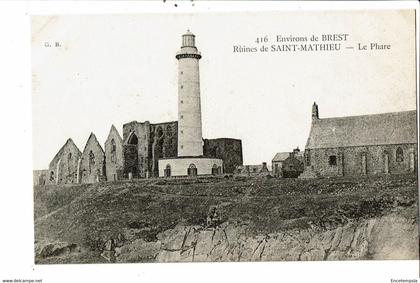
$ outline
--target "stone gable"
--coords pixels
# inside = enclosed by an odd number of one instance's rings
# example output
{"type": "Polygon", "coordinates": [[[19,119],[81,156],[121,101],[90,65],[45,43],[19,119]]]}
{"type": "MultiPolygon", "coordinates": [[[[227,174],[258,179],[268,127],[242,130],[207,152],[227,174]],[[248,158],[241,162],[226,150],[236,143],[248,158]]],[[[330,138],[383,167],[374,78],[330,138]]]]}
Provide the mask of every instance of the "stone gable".
{"type": "Polygon", "coordinates": [[[82,154],[78,148],[75,144],[72,139],[68,139],[58,152],[50,163],[48,173],[45,179],[45,184],[60,184],[77,183],[78,173],[78,165],[82,154]]]}
{"type": "Polygon", "coordinates": [[[80,169],[81,183],[93,183],[97,182],[102,181],[106,179],[105,174],[105,154],[95,135],[91,133],[82,154],[81,164],[80,169]]]}
{"type": "Polygon", "coordinates": [[[105,150],[106,176],[108,181],[116,181],[122,178],[123,162],[123,141],[120,135],[114,125],[112,125],[107,139],[105,143],[105,150]]]}

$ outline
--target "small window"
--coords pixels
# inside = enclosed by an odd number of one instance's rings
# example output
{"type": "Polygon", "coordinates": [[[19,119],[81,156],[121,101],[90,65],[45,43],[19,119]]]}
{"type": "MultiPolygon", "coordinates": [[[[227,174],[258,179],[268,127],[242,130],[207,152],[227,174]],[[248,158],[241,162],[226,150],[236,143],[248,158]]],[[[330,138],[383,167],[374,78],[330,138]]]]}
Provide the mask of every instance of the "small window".
{"type": "Polygon", "coordinates": [[[310,166],[311,165],[310,154],[309,150],[305,152],[305,156],[306,166],[310,166]]]}
{"type": "Polygon", "coordinates": [[[337,159],[335,155],[331,155],[333,156],[329,156],[329,165],[332,166],[336,166],[337,164],[337,159]]]}
{"type": "Polygon", "coordinates": [[[396,151],[396,161],[398,162],[402,162],[404,159],[403,151],[401,147],[398,147],[396,151]]]}
{"type": "Polygon", "coordinates": [[[181,85],[180,88],[183,89],[183,85],[181,85]]]}
{"type": "Polygon", "coordinates": [[[181,145],[180,148],[183,149],[183,145],[181,145]]]}
{"type": "Polygon", "coordinates": [[[183,119],[183,115],[181,115],[180,118],[183,119]]]}
{"type": "Polygon", "coordinates": [[[181,100],[180,103],[183,104],[183,100],[181,100]]]}
{"type": "Polygon", "coordinates": [[[180,73],[182,76],[183,72],[183,71],[181,71],[180,73]]]}
{"type": "Polygon", "coordinates": [[[211,169],[212,173],[212,175],[218,175],[219,173],[219,169],[217,165],[215,163],[212,167],[212,171],[211,169]]]}
{"type": "Polygon", "coordinates": [[[170,177],[171,175],[171,166],[168,164],[167,164],[165,169],[164,170],[164,176],[166,177],[170,177]]]}

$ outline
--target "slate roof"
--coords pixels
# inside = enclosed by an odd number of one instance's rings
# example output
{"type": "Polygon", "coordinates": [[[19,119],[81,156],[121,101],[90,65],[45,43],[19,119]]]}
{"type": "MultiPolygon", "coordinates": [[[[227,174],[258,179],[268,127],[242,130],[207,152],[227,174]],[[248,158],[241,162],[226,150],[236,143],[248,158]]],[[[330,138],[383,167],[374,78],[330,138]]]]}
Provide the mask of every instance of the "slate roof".
{"type": "MultiPolygon", "coordinates": [[[[278,152],[280,153],[276,153],[276,154],[272,160],[272,162],[281,162],[285,160],[289,157],[291,152],[278,152]]],[[[301,161],[303,160],[304,152],[302,151],[298,151],[300,152],[296,152],[294,155],[295,158],[301,161]]]]}
{"type": "Polygon", "coordinates": [[[409,111],[346,117],[318,119],[313,121],[305,149],[345,147],[356,146],[396,144],[417,143],[416,124],[417,119],[415,110],[409,111]]]}
{"type": "Polygon", "coordinates": [[[276,154],[272,160],[272,162],[278,162],[283,161],[289,157],[290,153],[288,152],[280,152],[276,153],[276,154]]]}

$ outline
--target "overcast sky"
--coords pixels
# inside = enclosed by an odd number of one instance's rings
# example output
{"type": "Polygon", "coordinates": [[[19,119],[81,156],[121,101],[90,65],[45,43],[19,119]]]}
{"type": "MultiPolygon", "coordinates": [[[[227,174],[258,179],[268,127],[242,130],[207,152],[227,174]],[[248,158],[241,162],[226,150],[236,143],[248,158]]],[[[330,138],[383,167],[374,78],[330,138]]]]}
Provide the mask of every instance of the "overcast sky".
{"type": "Polygon", "coordinates": [[[156,14],[77,16],[37,16],[32,18],[32,80],[34,169],[45,168],[66,140],[71,137],[82,152],[90,132],[94,132],[103,146],[112,124],[122,133],[122,125],[133,120],[157,122],[177,120],[177,61],[174,56],[181,44],[181,35],[189,28],[196,36],[196,43],[203,56],[200,63],[203,138],[228,137],[242,139],[244,164],[256,164],[265,161],[270,162],[276,152],[289,151],[298,146],[303,150],[310,129],[311,107],[314,101],[318,102],[321,118],[410,110],[416,108],[414,40],[414,11],[382,11],[372,12],[354,11],[350,12],[289,12],[170,14],[156,14]],[[338,52],[321,52],[233,53],[233,45],[258,46],[254,39],[267,35],[270,41],[268,45],[275,44],[276,36],[301,36],[320,35],[329,33],[349,34],[349,40],[341,45],[356,47],[338,52]],[[374,42],[391,45],[391,50],[357,51],[357,42],[369,44],[374,42]],[[45,42],[60,42],[61,47],[45,48],[45,42]]]}

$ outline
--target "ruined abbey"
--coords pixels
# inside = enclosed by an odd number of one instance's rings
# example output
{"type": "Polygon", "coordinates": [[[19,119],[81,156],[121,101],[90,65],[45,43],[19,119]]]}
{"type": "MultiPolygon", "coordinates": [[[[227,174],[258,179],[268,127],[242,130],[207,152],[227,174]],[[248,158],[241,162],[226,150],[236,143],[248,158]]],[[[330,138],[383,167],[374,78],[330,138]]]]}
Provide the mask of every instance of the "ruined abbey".
{"type": "Polygon", "coordinates": [[[188,31],[182,37],[182,45],[176,56],[178,62],[178,121],[156,123],[132,121],[123,125],[122,137],[116,128],[112,125],[103,148],[93,133],[91,133],[82,152],[78,148],[70,137],[51,161],[47,170],[34,170],[34,183],[37,185],[56,184],[89,183],[139,178],[164,177],[171,177],[231,174],[237,166],[242,165],[242,140],[229,138],[209,139],[203,139],[202,133],[199,69],[198,63],[201,58],[201,54],[195,46],[195,35],[188,31]]]}
{"type": "MultiPolygon", "coordinates": [[[[103,148],[93,133],[89,137],[82,152],[78,148],[70,137],[51,161],[47,170],[35,170],[35,183],[40,185],[82,183],[91,183],[105,181],[113,181],[137,178],[159,177],[158,162],[159,158],[173,158],[177,156],[177,137],[178,133],[177,122],[170,122],[154,124],[147,121],[143,123],[135,121],[123,125],[123,138],[115,127],[111,126],[108,137],[103,148]]],[[[203,140],[203,156],[222,159],[224,161],[223,172],[232,174],[235,167],[242,164],[242,147],[241,140],[226,138],[203,140]]],[[[213,171],[213,175],[221,172],[213,171]]]]}

